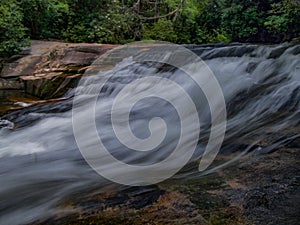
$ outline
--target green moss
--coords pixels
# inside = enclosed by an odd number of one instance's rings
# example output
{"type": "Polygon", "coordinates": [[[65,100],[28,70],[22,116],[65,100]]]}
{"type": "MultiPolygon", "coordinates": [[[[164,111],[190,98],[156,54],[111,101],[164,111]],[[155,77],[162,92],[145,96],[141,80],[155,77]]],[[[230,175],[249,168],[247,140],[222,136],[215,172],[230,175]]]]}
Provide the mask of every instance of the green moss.
{"type": "Polygon", "coordinates": [[[243,216],[239,213],[235,212],[230,212],[223,210],[225,211],[217,211],[209,214],[208,225],[234,225],[243,224],[247,224],[241,216],[243,216]]]}

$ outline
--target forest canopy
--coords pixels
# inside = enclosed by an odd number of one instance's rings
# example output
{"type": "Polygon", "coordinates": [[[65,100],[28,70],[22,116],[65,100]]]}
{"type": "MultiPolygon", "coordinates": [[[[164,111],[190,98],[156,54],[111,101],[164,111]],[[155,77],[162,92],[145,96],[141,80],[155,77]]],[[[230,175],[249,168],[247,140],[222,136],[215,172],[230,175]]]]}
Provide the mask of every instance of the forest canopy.
{"type": "Polygon", "coordinates": [[[29,39],[55,39],[73,42],[89,42],[121,44],[141,40],[160,40],[183,44],[194,44],[224,42],[232,42],[278,43],[291,40],[300,36],[300,0],[201,0],[77,0],[0,0],[0,55],[10,55],[19,51],[21,47],[27,44],[29,39]]]}

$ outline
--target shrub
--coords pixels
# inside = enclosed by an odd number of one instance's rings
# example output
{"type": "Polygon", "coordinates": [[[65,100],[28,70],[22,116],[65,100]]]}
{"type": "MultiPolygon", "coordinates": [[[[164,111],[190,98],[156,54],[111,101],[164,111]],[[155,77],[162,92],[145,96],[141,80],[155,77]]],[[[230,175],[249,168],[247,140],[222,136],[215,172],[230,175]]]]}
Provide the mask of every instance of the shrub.
{"type": "Polygon", "coordinates": [[[15,0],[0,0],[0,56],[9,56],[19,52],[21,47],[29,45],[29,42],[25,34],[26,29],[24,27],[22,23],[23,15],[19,6],[15,0]]]}

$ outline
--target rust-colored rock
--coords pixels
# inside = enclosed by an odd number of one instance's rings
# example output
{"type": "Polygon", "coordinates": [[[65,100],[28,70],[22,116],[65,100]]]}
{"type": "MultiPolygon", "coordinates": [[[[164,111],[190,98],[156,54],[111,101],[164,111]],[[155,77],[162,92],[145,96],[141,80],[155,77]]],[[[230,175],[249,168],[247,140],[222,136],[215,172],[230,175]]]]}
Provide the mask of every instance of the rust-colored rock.
{"type": "Polygon", "coordinates": [[[74,86],[77,80],[94,61],[100,56],[109,50],[115,47],[114,45],[92,44],[83,43],[77,44],[73,44],[60,42],[32,41],[32,43],[29,55],[22,57],[16,57],[4,63],[0,76],[0,89],[24,89],[26,93],[45,99],[60,97],[62,95],[70,88],[74,86]]]}

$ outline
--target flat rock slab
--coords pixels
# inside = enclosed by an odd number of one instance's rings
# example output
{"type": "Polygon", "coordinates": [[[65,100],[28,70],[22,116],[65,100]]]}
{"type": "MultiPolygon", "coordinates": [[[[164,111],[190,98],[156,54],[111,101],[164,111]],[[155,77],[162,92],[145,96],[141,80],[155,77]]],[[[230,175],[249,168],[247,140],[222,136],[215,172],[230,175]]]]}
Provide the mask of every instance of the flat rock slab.
{"type": "Polygon", "coordinates": [[[32,75],[36,73],[37,66],[41,61],[45,61],[45,57],[50,61],[57,61],[58,59],[56,54],[60,51],[60,52],[64,53],[59,60],[59,64],[63,65],[67,65],[74,64],[79,66],[82,65],[89,65],[99,56],[105,53],[106,51],[115,47],[114,45],[92,44],[82,43],[78,44],[70,43],[57,42],[41,41],[31,41],[30,54],[11,62],[10,59],[8,63],[4,63],[3,68],[0,74],[0,77],[5,78],[24,76],[28,76],[32,75]]]}
{"type": "Polygon", "coordinates": [[[14,62],[9,63],[5,63],[3,66],[3,68],[0,74],[0,77],[6,78],[23,76],[26,75],[34,73],[34,70],[37,63],[41,61],[41,57],[39,56],[31,56],[31,55],[20,59],[14,62]]]}
{"type": "Polygon", "coordinates": [[[44,41],[31,41],[31,46],[28,52],[28,55],[21,55],[13,56],[4,63],[2,70],[0,73],[0,89],[16,89],[25,90],[26,93],[33,95],[37,97],[47,99],[61,96],[68,90],[85,71],[87,67],[91,65],[97,58],[117,45],[80,43],[68,43],[44,41]]]}

